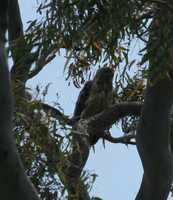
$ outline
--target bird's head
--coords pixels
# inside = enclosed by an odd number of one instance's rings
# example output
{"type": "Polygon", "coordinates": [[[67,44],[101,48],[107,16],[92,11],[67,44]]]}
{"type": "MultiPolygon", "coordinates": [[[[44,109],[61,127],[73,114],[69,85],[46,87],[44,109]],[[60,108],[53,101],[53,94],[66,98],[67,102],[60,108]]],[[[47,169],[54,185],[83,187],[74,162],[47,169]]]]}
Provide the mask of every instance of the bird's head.
{"type": "Polygon", "coordinates": [[[110,68],[106,67],[102,67],[104,68],[100,68],[97,72],[94,79],[98,81],[112,81],[114,74],[114,70],[110,68]]]}

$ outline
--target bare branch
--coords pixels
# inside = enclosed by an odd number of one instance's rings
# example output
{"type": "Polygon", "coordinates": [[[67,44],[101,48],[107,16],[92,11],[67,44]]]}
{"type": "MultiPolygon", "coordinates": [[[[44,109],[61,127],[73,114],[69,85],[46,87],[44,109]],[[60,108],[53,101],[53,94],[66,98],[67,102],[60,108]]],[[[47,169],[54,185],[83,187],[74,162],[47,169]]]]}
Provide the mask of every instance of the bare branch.
{"type": "Polygon", "coordinates": [[[160,4],[167,7],[169,9],[171,10],[169,11],[173,11],[173,6],[169,3],[167,2],[169,1],[163,0],[151,0],[150,2],[158,4],[160,4]]]}
{"type": "Polygon", "coordinates": [[[35,103],[39,103],[42,108],[43,108],[44,112],[46,112],[46,113],[51,115],[51,117],[53,117],[57,119],[60,123],[70,125],[70,126],[74,124],[75,120],[71,119],[67,116],[65,115],[59,110],[58,109],[51,106],[45,103],[42,103],[38,101],[38,102],[35,103]]]}
{"type": "Polygon", "coordinates": [[[135,139],[135,135],[130,134],[126,135],[116,138],[111,135],[105,134],[101,137],[104,139],[112,143],[120,143],[128,145],[128,144],[135,145],[136,145],[136,142],[131,141],[131,139],[135,139]]]}
{"type": "MultiPolygon", "coordinates": [[[[124,103],[119,103],[115,104],[109,108],[98,114],[86,120],[89,126],[94,127],[90,129],[94,129],[98,128],[98,130],[103,130],[119,120],[119,119],[127,116],[130,115],[140,116],[142,105],[141,103],[137,102],[126,102],[124,103]]],[[[71,126],[73,126],[79,119],[78,117],[74,118],[70,118],[59,110],[48,104],[40,102],[41,101],[32,101],[32,103],[38,103],[42,107],[45,112],[58,120],[62,123],[71,126]]]]}
{"type": "Polygon", "coordinates": [[[30,79],[37,75],[44,67],[56,57],[56,51],[55,47],[49,49],[45,52],[47,53],[42,54],[38,57],[36,62],[35,65],[36,65],[34,69],[33,70],[29,72],[28,79],[30,79]]]}
{"type": "Polygon", "coordinates": [[[100,130],[104,130],[109,127],[123,117],[131,115],[140,116],[142,107],[142,104],[138,102],[127,102],[123,103],[119,103],[115,104],[102,112],[88,119],[88,125],[92,131],[97,130],[97,132],[100,130]]]}

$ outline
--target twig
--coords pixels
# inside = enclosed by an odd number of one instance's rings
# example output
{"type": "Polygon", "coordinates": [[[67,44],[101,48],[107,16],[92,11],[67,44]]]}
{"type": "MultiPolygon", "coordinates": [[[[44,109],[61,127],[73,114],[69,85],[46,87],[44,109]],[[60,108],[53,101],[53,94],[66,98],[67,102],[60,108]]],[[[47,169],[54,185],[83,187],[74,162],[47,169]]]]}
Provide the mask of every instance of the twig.
{"type": "Polygon", "coordinates": [[[50,113],[52,117],[56,118],[60,122],[64,124],[66,124],[70,126],[72,126],[75,122],[76,120],[72,118],[71,120],[68,116],[65,115],[60,111],[58,109],[51,106],[45,103],[43,103],[39,102],[41,106],[46,113],[50,113]]]}
{"type": "Polygon", "coordinates": [[[109,133],[109,135],[107,134],[105,134],[101,137],[104,139],[112,143],[118,143],[127,144],[136,145],[136,142],[131,141],[131,139],[135,139],[135,136],[131,134],[126,135],[116,138],[112,137],[109,133]]]}

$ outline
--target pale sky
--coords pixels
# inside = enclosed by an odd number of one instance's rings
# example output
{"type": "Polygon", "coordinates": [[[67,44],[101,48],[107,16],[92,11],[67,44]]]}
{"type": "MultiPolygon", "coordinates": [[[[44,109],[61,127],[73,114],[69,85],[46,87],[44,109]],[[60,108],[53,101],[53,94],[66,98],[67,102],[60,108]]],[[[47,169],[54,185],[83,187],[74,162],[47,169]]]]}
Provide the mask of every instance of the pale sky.
{"type": "MultiPolygon", "coordinates": [[[[101,142],[96,145],[95,153],[91,152],[90,156],[85,169],[87,169],[99,175],[92,190],[91,194],[98,196],[106,200],[134,200],[136,194],[139,188],[142,176],[142,169],[140,160],[135,147],[126,147],[125,145],[106,143],[106,148],[104,149],[101,142]]],[[[58,57],[49,64],[45,68],[38,76],[28,82],[28,87],[35,88],[36,84],[40,84],[44,87],[47,83],[51,82],[52,83],[49,89],[49,94],[47,99],[49,103],[53,102],[57,99],[56,97],[56,93],[60,94],[59,95],[59,102],[64,109],[66,115],[70,115],[73,113],[74,105],[78,95],[79,90],[72,86],[68,86],[68,82],[64,80],[66,79],[63,73],[64,57],[58,57]]],[[[36,5],[36,0],[19,0],[24,26],[25,28],[27,21],[36,17],[35,11],[36,5]]],[[[116,128],[114,131],[115,136],[120,133],[120,130],[116,128]]]]}

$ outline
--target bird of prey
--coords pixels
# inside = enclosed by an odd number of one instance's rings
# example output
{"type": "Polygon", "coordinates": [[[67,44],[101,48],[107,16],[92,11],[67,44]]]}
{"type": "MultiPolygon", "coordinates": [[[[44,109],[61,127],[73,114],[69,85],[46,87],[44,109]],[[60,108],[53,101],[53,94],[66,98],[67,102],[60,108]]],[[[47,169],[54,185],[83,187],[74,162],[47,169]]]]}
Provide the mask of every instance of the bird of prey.
{"type": "MultiPolygon", "coordinates": [[[[112,83],[114,72],[113,70],[107,67],[102,67],[104,68],[99,69],[96,74],[93,80],[86,83],[79,95],[76,105],[74,113],[74,117],[77,116],[81,119],[86,119],[95,115],[101,112],[110,106],[113,102],[113,88],[112,83]]],[[[94,133],[90,138],[90,144],[93,145],[97,142],[99,138],[98,133],[94,133]]]]}

